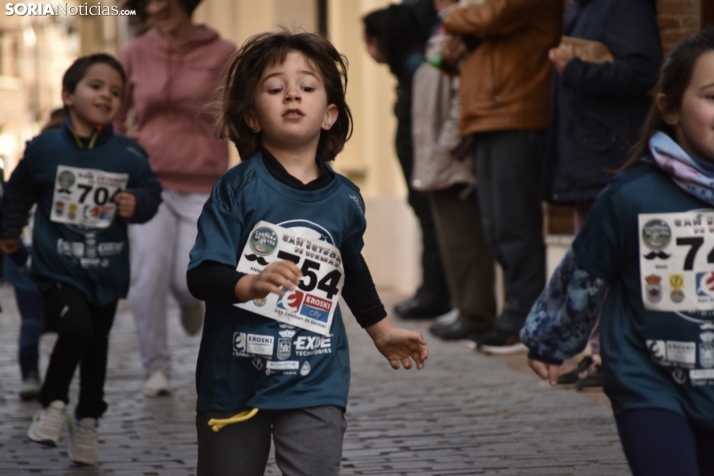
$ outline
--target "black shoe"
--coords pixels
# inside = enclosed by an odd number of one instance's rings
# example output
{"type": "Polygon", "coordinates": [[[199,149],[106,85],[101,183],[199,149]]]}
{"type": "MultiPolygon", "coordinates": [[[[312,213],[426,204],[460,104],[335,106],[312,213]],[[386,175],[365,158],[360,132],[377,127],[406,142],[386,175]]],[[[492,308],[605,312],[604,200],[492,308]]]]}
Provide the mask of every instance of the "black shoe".
{"type": "Polygon", "coordinates": [[[428,329],[433,335],[444,340],[456,340],[468,338],[476,332],[474,327],[461,319],[457,319],[455,322],[445,323],[435,323],[428,329]]]}
{"type": "Polygon", "coordinates": [[[598,365],[593,368],[591,367],[587,376],[583,378],[578,379],[575,384],[576,390],[582,390],[588,388],[593,388],[602,387],[604,382],[604,375],[603,370],[601,365],[598,365]]]}
{"type": "Polygon", "coordinates": [[[583,373],[589,369],[593,363],[591,356],[586,356],[579,362],[576,368],[569,372],[563,374],[558,377],[557,382],[559,384],[575,384],[579,379],[579,374],[583,373]]]}
{"type": "Polygon", "coordinates": [[[407,300],[401,301],[395,304],[394,309],[395,313],[402,319],[430,319],[444,314],[452,310],[447,300],[434,297],[428,297],[423,294],[418,293],[415,297],[407,300]]]}
{"type": "Polygon", "coordinates": [[[518,334],[505,331],[498,329],[494,329],[489,331],[484,332],[471,336],[471,340],[475,342],[477,350],[487,354],[498,355],[507,355],[527,352],[528,348],[520,342],[520,338],[518,334]]]}

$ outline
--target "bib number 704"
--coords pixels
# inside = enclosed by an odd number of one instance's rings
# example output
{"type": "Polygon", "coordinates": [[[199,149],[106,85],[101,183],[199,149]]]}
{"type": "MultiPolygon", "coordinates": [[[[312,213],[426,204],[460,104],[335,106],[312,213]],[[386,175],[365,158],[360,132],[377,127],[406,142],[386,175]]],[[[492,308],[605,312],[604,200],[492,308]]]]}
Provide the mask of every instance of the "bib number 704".
{"type": "MultiPolygon", "coordinates": [[[[338,286],[341,276],[340,270],[332,270],[323,277],[319,279],[315,271],[319,271],[321,266],[318,262],[305,258],[301,268],[302,275],[308,281],[301,280],[297,286],[302,290],[308,292],[317,289],[324,292],[329,300],[335,295],[340,292],[338,286]]],[[[297,255],[280,250],[277,257],[284,260],[291,261],[297,265],[299,264],[301,257],[297,255]]]]}

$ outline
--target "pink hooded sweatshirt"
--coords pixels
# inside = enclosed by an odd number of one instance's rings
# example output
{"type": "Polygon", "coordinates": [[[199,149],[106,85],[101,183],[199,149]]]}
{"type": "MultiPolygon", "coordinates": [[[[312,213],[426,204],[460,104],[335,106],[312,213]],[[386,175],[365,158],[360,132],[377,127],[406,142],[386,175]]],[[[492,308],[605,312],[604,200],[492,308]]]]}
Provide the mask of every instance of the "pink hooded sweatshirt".
{"type": "Polygon", "coordinates": [[[228,168],[228,141],[215,139],[213,131],[215,114],[204,110],[204,106],[217,98],[216,91],[230,55],[235,51],[235,45],[219,38],[217,32],[205,26],[200,26],[198,37],[177,46],[170,46],[154,28],[143,35],[130,41],[121,51],[119,58],[128,75],[122,111],[114,125],[117,132],[125,134],[127,111],[133,106],[136,125],[131,134],[148,153],[151,166],[164,188],[190,193],[209,193],[216,180],[228,168]]]}

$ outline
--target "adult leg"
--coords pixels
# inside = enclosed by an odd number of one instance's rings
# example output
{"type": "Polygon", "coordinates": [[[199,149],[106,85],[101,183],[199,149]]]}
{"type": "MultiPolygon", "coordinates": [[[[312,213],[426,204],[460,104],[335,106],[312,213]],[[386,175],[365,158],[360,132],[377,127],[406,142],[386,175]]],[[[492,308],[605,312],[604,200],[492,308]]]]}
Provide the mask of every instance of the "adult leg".
{"type": "Polygon", "coordinates": [[[446,190],[429,193],[440,248],[450,292],[454,306],[460,313],[456,322],[444,324],[437,323],[429,329],[436,335],[444,339],[458,339],[468,337],[470,333],[490,330],[494,325],[496,308],[495,295],[494,260],[485,239],[481,222],[478,199],[474,190],[464,190],[464,186],[455,186],[446,190]]]}
{"type": "Polygon", "coordinates": [[[177,231],[175,241],[170,288],[181,309],[181,321],[184,328],[189,335],[194,335],[201,330],[205,310],[202,302],[193,297],[187,288],[186,271],[188,267],[190,251],[196,241],[197,231],[197,222],[203,207],[209,196],[208,194],[186,193],[172,191],[168,194],[171,198],[167,203],[177,218],[177,231]]]}
{"type": "Polygon", "coordinates": [[[85,296],[81,291],[74,287],[65,283],[56,283],[52,288],[43,294],[46,314],[61,316],[57,340],[53,349],[46,374],[38,400],[44,408],[54,401],[61,400],[66,404],[69,400],[68,395],[70,383],[83,352],[90,343],[94,332],[94,325],[89,306],[85,296]]]}
{"type": "MultiPolygon", "coordinates": [[[[159,207],[157,214],[147,223],[140,225],[131,225],[129,229],[131,266],[131,284],[128,298],[133,314],[143,366],[147,377],[160,369],[168,371],[170,367],[170,355],[167,343],[166,312],[166,300],[168,292],[174,239],[177,225],[175,217],[167,205],[163,202],[159,207]]],[[[164,191],[162,195],[166,196],[168,192],[164,191]]]]}
{"type": "Polygon", "coordinates": [[[93,331],[91,339],[82,352],[80,363],[80,388],[78,404],[75,411],[76,419],[89,418],[98,419],[107,410],[107,405],[103,398],[106,377],[109,335],[114,319],[117,305],[117,301],[103,306],[89,305],[93,323],[93,331]]]}
{"type": "Polygon", "coordinates": [[[411,186],[411,178],[413,167],[413,145],[411,133],[411,109],[409,101],[400,98],[395,107],[395,111],[398,121],[396,137],[396,149],[401,168],[408,188],[408,203],[412,208],[419,222],[422,233],[422,283],[419,290],[414,298],[396,305],[395,310],[403,317],[432,317],[447,312],[450,307],[450,298],[437,239],[434,221],[427,197],[425,193],[415,191],[411,186]]]}
{"type": "Polygon", "coordinates": [[[340,471],[343,439],[347,425],[343,409],[336,406],[323,406],[296,410],[276,411],[273,423],[273,437],[275,444],[275,453],[276,463],[284,476],[329,476],[338,475],[340,471]]]}
{"type": "Polygon", "coordinates": [[[21,318],[21,327],[19,343],[19,361],[23,380],[27,378],[32,374],[39,378],[39,341],[41,336],[45,329],[43,303],[41,295],[36,291],[29,291],[15,287],[15,293],[17,304],[21,318]]]}
{"type": "Polygon", "coordinates": [[[225,426],[219,432],[214,432],[208,425],[208,421],[213,418],[222,419],[233,417],[238,412],[207,412],[197,413],[196,422],[198,446],[197,476],[263,476],[269,456],[270,446],[272,411],[261,410],[252,418],[243,422],[225,426]]]}
{"type": "MultiPolygon", "coordinates": [[[[694,432],[688,421],[680,415],[670,411],[657,409],[630,410],[615,417],[623,448],[631,470],[634,476],[703,476],[710,473],[700,473],[698,469],[697,452],[694,432]]],[[[711,447],[706,450],[711,453],[711,447]]]]}
{"type": "Polygon", "coordinates": [[[476,138],[476,170],[479,183],[478,191],[485,234],[492,252],[503,269],[506,301],[502,315],[496,320],[496,329],[511,335],[517,335],[531,306],[545,286],[545,249],[542,230],[542,215],[540,199],[540,180],[545,140],[545,132],[526,130],[522,131],[503,131],[478,134],[476,138]]]}

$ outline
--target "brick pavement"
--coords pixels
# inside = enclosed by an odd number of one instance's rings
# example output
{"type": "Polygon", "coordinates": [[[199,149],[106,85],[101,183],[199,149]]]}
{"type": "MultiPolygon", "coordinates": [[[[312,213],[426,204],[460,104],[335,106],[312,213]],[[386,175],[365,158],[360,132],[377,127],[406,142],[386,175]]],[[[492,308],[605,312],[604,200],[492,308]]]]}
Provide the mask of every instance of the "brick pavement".
{"type": "MultiPolygon", "coordinates": [[[[553,389],[527,373],[517,371],[502,361],[474,353],[465,346],[428,339],[432,354],[424,371],[392,371],[385,360],[377,353],[367,335],[348,317],[346,321],[350,338],[353,372],[351,396],[347,416],[349,423],[343,452],[343,475],[596,475],[615,476],[628,474],[609,407],[568,389],[553,389]]],[[[27,441],[24,435],[37,404],[21,402],[17,396],[20,378],[16,360],[19,320],[10,289],[1,287],[0,298],[4,311],[0,318],[0,476],[33,475],[127,475],[186,476],[195,474],[196,446],[195,442],[193,373],[199,338],[185,336],[179,325],[176,307],[171,307],[170,344],[174,357],[173,382],[176,391],[170,398],[148,399],[139,394],[142,376],[133,325],[126,303],[122,303],[111,337],[110,368],[106,391],[110,407],[100,424],[100,462],[95,468],[78,468],[67,461],[66,430],[59,448],[46,448],[27,441]]],[[[54,338],[50,335],[42,337],[43,370],[54,338]]],[[[403,325],[427,332],[424,323],[411,322],[403,325]]],[[[266,475],[280,475],[271,459],[266,475]]],[[[391,303],[396,296],[383,292],[384,300],[391,303]]],[[[71,396],[77,393],[76,381],[71,396]]]]}

